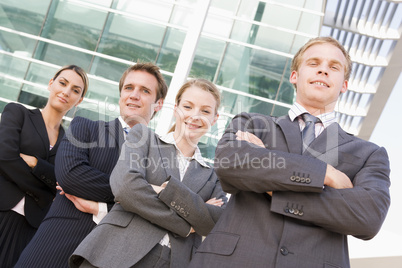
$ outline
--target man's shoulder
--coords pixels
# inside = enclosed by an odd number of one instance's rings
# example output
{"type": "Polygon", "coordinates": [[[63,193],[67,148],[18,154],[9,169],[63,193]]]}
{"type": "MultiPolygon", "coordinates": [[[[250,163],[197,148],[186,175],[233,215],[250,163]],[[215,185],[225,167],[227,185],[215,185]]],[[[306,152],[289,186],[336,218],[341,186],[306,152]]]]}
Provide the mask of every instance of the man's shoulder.
{"type": "Polygon", "coordinates": [[[237,114],[234,118],[234,119],[239,118],[243,121],[246,121],[246,123],[251,123],[254,125],[268,125],[277,124],[279,120],[281,120],[285,119],[289,120],[288,116],[286,115],[278,117],[276,116],[267,115],[259,113],[253,113],[244,112],[237,114]]]}
{"type": "Polygon", "coordinates": [[[118,120],[116,119],[112,120],[107,122],[108,121],[98,120],[91,120],[91,119],[79,116],[77,116],[71,121],[70,125],[72,126],[77,125],[81,125],[89,127],[94,126],[106,126],[116,122],[118,120]]]}

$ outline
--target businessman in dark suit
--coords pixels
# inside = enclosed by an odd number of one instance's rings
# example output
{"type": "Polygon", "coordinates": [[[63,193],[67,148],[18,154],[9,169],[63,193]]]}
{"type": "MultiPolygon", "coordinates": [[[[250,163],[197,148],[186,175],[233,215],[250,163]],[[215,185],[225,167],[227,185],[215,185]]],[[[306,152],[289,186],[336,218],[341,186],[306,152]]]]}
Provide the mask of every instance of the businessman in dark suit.
{"type": "Polygon", "coordinates": [[[57,180],[62,189],[63,195],[57,195],[49,211],[33,239],[21,255],[16,267],[68,267],[68,258],[79,244],[96,225],[112,206],[114,198],[109,185],[109,178],[120,154],[120,149],[126,135],[123,129],[131,128],[137,123],[148,123],[154,114],[162,107],[163,101],[167,93],[167,86],[157,66],[150,63],[137,63],[125,71],[119,83],[120,97],[119,103],[120,109],[120,117],[109,122],[93,121],[84,118],[78,117],[73,120],[61,144],[56,158],[55,171],[57,180]],[[71,202],[78,199],[96,201],[96,207],[86,213],[80,211],[79,202],[71,202]]]}
{"type": "Polygon", "coordinates": [[[232,194],[229,203],[214,228],[198,249],[189,267],[274,267],[281,268],[350,267],[348,253],[347,234],[365,240],[373,238],[379,230],[386,216],[390,203],[389,188],[390,184],[389,175],[390,171],[388,157],[385,149],[347,133],[337,124],[334,109],[340,93],[346,92],[351,69],[351,61],[347,52],[334,38],[320,37],[309,41],[296,54],[292,62],[290,81],[296,87],[296,102],[287,115],[278,118],[257,114],[241,113],[235,117],[225,132],[217,147],[215,165],[223,190],[232,194]],[[320,120],[315,124],[315,118],[309,120],[306,114],[315,115],[320,120]],[[313,141],[306,140],[311,136],[306,132],[311,132],[313,141]]]}

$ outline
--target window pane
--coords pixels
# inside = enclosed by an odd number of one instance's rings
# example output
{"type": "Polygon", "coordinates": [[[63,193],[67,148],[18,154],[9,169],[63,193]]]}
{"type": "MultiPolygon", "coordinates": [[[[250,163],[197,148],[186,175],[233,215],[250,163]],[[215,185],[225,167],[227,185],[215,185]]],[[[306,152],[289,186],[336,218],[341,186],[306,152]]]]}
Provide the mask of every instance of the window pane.
{"type": "Polygon", "coordinates": [[[290,108],[284,107],[279,105],[275,105],[274,108],[272,115],[273,116],[280,116],[287,115],[290,108]]]}
{"type": "Polygon", "coordinates": [[[42,42],[39,42],[38,49],[36,50],[34,58],[51,63],[57,65],[62,66],[70,64],[74,64],[79,66],[87,71],[89,68],[92,57],[92,55],[70,49],[56,45],[51,44],[42,42]]]}
{"type": "Polygon", "coordinates": [[[111,14],[108,21],[107,25],[111,25],[106,28],[99,45],[98,52],[123,59],[136,62],[139,59],[145,61],[155,62],[165,31],[166,27],[152,24],[136,20],[132,18],[116,14],[111,14]]]}
{"type": "Polygon", "coordinates": [[[172,13],[170,21],[170,23],[176,25],[188,28],[193,19],[194,15],[194,10],[190,8],[179,6],[175,6],[172,13]]]}
{"type": "MultiPolygon", "coordinates": [[[[0,54],[0,74],[3,75],[8,75],[14,77],[18,79],[24,79],[24,78],[26,71],[27,66],[28,68],[29,63],[28,61],[11,56],[4,54],[0,54]]],[[[0,90],[4,84],[1,83],[0,90]]],[[[9,81],[11,80],[5,79],[3,80],[5,81],[9,81]]],[[[18,53],[14,53],[14,55],[18,55],[18,53]]],[[[2,79],[2,76],[0,76],[0,79],[2,79]]]]}
{"type": "Polygon", "coordinates": [[[54,3],[48,16],[42,33],[42,37],[90,50],[95,50],[100,34],[106,18],[107,13],[104,11],[95,10],[78,3],[53,1],[54,3]]]}
{"type": "Polygon", "coordinates": [[[287,58],[260,50],[256,50],[232,44],[230,44],[227,50],[217,82],[218,84],[229,88],[233,88],[241,91],[271,99],[275,99],[279,85],[280,80],[281,81],[287,58]]]}
{"type": "Polygon", "coordinates": [[[13,0],[2,0],[0,4],[0,24],[1,26],[13,29],[19,31],[35,35],[38,35],[40,32],[44,18],[49,6],[50,0],[33,1],[31,0],[21,0],[17,1],[13,0]]]}
{"type": "Polygon", "coordinates": [[[195,55],[194,61],[190,72],[190,76],[200,78],[204,78],[211,81],[214,81],[216,71],[221,57],[225,47],[225,42],[208,38],[206,37],[201,37],[198,44],[195,55]]]}
{"type": "Polygon", "coordinates": [[[219,9],[226,13],[228,13],[228,15],[237,15],[235,14],[238,4],[239,0],[212,0],[210,5],[210,9],[213,8],[219,9]]]}
{"type": "Polygon", "coordinates": [[[151,0],[144,1],[142,0],[119,0],[116,9],[135,15],[157,20],[164,22],[168,22],[172,10],[173,4],[165,1],[151,0]]]}
{"type": "Polygon", "coordinates": [[[90,73],[113,81],[119,81],[123,73],[129,66],[128,64],[119,62],[99,57],[95,57],[94,61],[92,65],[90,73]]]}
{"type": "Polygon", "coordinates": [[[35,47],[37,43],[37,41],[29,38],[23,37],[19,35],[11,33],[4,32],[0,32],[0,50],[4,50],[10,52],[14,52],[15,54],[27,57],[31,57],[35,47]]]}
{"type": "Polygon", "coordinates": [[[224,91],[222,95],[222,110],[227,113],[235,115],[242,112],[249,112],[265,114],[270,115],[274,104],[261,101],[254,98],[249,97],[236,94],[224,91]]]}
{"type": "Polygon", "coordinates": [[[159,56],[158,54],[157,64],[160,68],[166,71],[174,72],[180,53],[185,37],[185,32],[172,28],[168,28],[164,40],[159,56]]]}

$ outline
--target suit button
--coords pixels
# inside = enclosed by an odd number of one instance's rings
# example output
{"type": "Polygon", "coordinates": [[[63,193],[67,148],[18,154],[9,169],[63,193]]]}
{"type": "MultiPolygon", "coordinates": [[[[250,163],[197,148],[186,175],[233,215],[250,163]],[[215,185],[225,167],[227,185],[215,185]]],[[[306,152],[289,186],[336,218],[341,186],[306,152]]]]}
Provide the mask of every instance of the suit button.
{"type": "Polygon", "coordinates": [[[306,178],[306,180],[305,180],[307,184],[311,183],[311,179],[310,178],[306,178]]]}
{"type": "Polygon", "coordinates": [[[289,213],[293,214],[294,213],[294,209],[292,208],[290,208],[289,211],[289,213]]]}
{"type": "Polygon", "coordinates": [[[288,255],[289,253],[288,249],[285,247],[281,247],[280,250],[281,254],[284,256],[288,255]]]}
{"type": "Polygon", "coordinates": [[[305,183],[306,179],[303,177],[301,177],[300,181],[301,183],[305,183]]]}
{"type": "Polygon", "coordinates": [[[180,213],[184,213],[184,209],[182,207],[180,210],[180,213]]]}
{"type": "Polygon", "coordinates": [[[175,205],[175,201],[173,201],[169,204],[172,204],[170,205],[174,207],[175,205]]]}
{"type": "Polygon", "coordinates": [[[296,176],[295,179],[296,182],[300,182],[300,177],[298,176],[296,176]]]}
{"type": "Polygon", "coordinates": [[[178,205],[176,205],[175,208],[176,210],[180,210],[180,206],[178,205]]]}
{"type": "Polygon", "coordinates": [[[295,176],[293,174],[290,178],[291,181],[295,181],[295,176]]]}

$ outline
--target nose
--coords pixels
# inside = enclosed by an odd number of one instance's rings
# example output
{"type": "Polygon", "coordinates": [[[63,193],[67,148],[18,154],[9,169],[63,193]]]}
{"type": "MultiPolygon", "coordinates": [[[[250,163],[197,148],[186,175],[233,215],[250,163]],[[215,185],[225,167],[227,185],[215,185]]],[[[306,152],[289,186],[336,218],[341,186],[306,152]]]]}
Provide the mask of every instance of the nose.
{"type": "Polygon", "coordinates": [[[73,88],[71,88],[67,86],[67,88],[66,86],[62,92],[64,96],[69,96],[72,89],[73,88]]]}
{"type": "Polygon", "coordinates": [[[324,74],[326,76],[328,75],[329,71],[328,72],[329,68],[329,67],[325,65],[320,65],[320,68],[318,70],[318,74],[324,74]]]}
{"type": "Polygon", "coordinates": [[[137,88],[136,88],[130,93],[129,97],[132,99],[138,99],[136,100],[140,99],[140,90],[137,88]]]}

